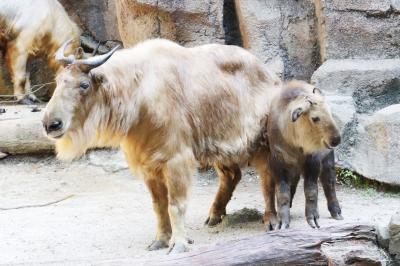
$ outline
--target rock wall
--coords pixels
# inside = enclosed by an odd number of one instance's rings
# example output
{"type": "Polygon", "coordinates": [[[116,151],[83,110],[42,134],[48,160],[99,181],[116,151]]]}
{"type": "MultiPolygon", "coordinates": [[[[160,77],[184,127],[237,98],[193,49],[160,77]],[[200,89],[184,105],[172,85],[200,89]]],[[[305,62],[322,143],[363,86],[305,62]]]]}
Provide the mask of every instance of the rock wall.
{"type": "Polygon", "coordinates": [[[223,16],[223,1],[216,0],[206,1],[199,1],[183,0],[179,1],[159,0],[116,0],[116,6],[119,30],[123,42],[125,47],[132,46],[141,41],[151,38],[166,38],[177,42],[186,46],[192,46],[211,42],[224,43],[223,16]]]}
{"type": "Polygon", "coordinates": [[[318,65],[317,39],[316,20],[314,14],[314,5],[312,0],[301,0],[297,1],[289,0],[273,0],[269,1],[253,0],[241,1],[243,0],[235,0],[236,8],[244,47],[255,54],[277,73],[284,78],[293,78],[309,80],[318,65]]]}
{"type": "Polygon", "coordinates": [[[400,53],[399,47],[400,43],[400,21],[399,16],[398,1],[384,0],[365,1],[345,0],[315,0],[316,6],[316,14],[318,21],[318,25],[320,56],[323,61],[330,59],[355,58],[368,59],[373,59],[394,58],[399,57],[400,53]]]}
{"type": "Polygon", "coordinates": [[[342,143],[337,151],[338,165],[352,169],[369,178],[388,183],[400,185],[400,98],[400,59],[365,60],[353,59],[341,59],[339,60],[328,60],[314,73],[312,80],[315,85],[323,90],[332,110],[334,116],[342,129],[342,143]]]}

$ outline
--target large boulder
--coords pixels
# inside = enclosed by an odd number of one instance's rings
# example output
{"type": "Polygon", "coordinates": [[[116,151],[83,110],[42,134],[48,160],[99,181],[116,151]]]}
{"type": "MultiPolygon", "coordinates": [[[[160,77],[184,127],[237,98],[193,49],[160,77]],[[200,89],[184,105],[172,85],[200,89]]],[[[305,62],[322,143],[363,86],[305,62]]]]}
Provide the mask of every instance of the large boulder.
{"type": "Polygon", "coordinates": [[[371,59],[382,59],[399,57],[400,33],[400,15],[395,9],[398,5],[398,0],[353,1],[355,0],[315,0],[318,23],[319,44],[320,50],[320,57],[323,62],[328,59],[341,59],[348,58],[371,59]]]}
{"type": "Polygon", "coordinates": [[[118,29],[116,9],[116,5],[114,0],[87,0],[83,1],[65,0],[60,0],[60,1],[71,17],[85,33],[90,35],[99,41],[114,40],[121,40],[118,29]]]}
{"type": "Polygon", "coordinates": [[[183,45],[188,46],[215,42],[220,43],[224,43],[223,17],[223,1],[196,1],[184,0],[180,1],[158,0],[116,0],[116,6],[118,23],[120,35],[125,47],[132,46],[141,41],[151,38],[166,38],[177,42],[183,45]]]}
{"type": "Polygon", "coordinates": [[[283,77],[309,80],[317,65],[318,60],[317,55],[317,33],[315,24],[314,5],[312,0],[302,0],[298,1],[288,0],[273,0],[269,1],[253,0],[244,1],[236,0],[236,8],[244,47],[256,55],[278,74],[283,77]]]}
{"type": "Polygon", "coordinates": [[[0,114],[0,153],[14,154],[35,153],[52,152],[54,149],[54,145],[44,134],[41,120],[42,116],[42,107],[35,109],[25,106],[2,106],[7,112],[0,114]]]}
{"type": "Polygon", "coordinates": [[[398,263],[400,263],[400,210],[398,210],[392,217],[390,222],[389,225],[389,233],[390,237],[389,246],[389,250],[390,254],[394,255],[397,262],[398,263]]]}
{"type": "Polygon", "coordinates": [[[400,155],[399,151],[400,145],[400,104],[400,59],[372,60],[348,60],[328,60],[315,72],[312,78],[312,82],[325,93],[327,100],[330,104],[334,116],[342,130],[342,143],[337,150],[338,164],[344,167],[348,167],[369,178],[391,184],[400,185],[400,155]]]}

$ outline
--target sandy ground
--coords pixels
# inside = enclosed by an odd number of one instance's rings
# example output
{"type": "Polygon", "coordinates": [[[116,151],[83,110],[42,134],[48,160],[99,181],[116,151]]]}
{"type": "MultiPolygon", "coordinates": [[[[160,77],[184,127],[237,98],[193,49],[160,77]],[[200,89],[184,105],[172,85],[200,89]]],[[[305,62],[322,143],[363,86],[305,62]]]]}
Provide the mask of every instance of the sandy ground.
{"type": "MultiPolygon", "coordinates": [[[[166,250],[151,252],[144,250],[155,235],[155,216],[152,210],[150,196],[142,180],[132,176],[129,171],[120,167],[103,167],[95,160],[84,159],[70,164],[60,163],[50,156],[42,157],[9,157],[0,161],[0,209],[28,205],[44,204],[72,196],[58,203],[46,206],[7,210],[0,210],[0,265],[49,265],[88,265],[115,260],[135,258],[146,256],[164,256],[166,250]]],[[[264,229],[260,219],[251,222],[233,223],[226,222],[214,228],[208,228],[203,225],[217,188],[217,181],[212,172],[204,172],[194,178],[187,217],[187,226],[188,234],[195,242],[190,248],[195,249],[203,245],[225,240],[234,239],[261,233],[264,229]]],[[[395,209],[400,208],[400,195],[380,193],[370,190],[357,190],[339,186],[338,195],[343,211],[344,221],[336,221],[330,218],[323,194],[320,190],[320,226],[325,226],[349,222],[378,223],[383,224],[388,222],[395,209]]],[[[263,211],[263,203],[257,176],[247,171],[228,207],[228,215],[238,211],[245,207],[263,211]]],[[[304,197],[301,185],[298,189],[291,212],[292,221],[291,228],[301,228],[308,227],[304,217],[304,197]]]]}

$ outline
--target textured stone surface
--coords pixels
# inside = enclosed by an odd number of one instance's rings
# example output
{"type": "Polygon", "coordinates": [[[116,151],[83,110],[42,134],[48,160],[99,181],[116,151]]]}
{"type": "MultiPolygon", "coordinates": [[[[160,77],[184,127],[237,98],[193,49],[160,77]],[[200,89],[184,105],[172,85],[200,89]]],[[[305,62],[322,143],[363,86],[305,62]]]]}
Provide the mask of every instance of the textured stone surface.
{"type": "Polygon", "coordinates": [[[400,134],[400,104],[400,60],[396,59],[378,60],[352,60],[328,60],[315,72],[312,78],[313,83],[324,92],[332,110],[334,116],[342,130],[342,143],[339,147],[337,153],[339,165],[350,168],[367,177],[386,183],[400,185],[400,134]]]}
{"type": "Polygon", "coordinates": [[[1,134],[0,141],[0,152],[12,154],[37,153],[48,152],[52,152],[54,148],[52,142],[44,136],[41,118],[42,120],[42,112],[31,112],[32,108],[25,106],[5,106],[6,113],[0,114],[0,130],[1,134]]]}
{"type": "Polygon", "coordinates": [[[365,59],[392,58],[400,57],[400,51],[398,48],[400,44],[400,16],[391,10],[391,6],[397,6],[396,1],[392,3],[388,0],[365,1],[357,0],[316,0],[316,13],[318,20],[318,27],[320,54],[322,62],[328,59],[359,58],[365,59]]]}
{"type": "Polygon", "coordinates": [[[192,46],[200,44],[215,42],[220,43],[224,43],[223,16],[223,1],[211,0],[213,1],[191,1],[187,0],[179,1],[157,0],[116,0],[116,6],[119,30],[124,46],[128,47],[146,39],[153,38],[166,38],[180,43],[186,46],[192,46]]]}
{"type": "Polygon", "coordinates": [[[389,226],[390,241],[389,244],[389,252],[392,254],[396,256],[396,259],[399,264],[400,262],[400,211],[399,209],[392,217],[389,226]]]}
{"type": "Polygon", "coordinates": [[[316,33],[313,1],[307,0],[294,1],[288,0],[275,0],[269,1],[253,0],[245,1],[235,0],[236,8],[240,25],[243,42],[244,47],[248,49],[255,54],[277,73],[287,78],[309,79],[316,67],[316,33]]]}
{"type": "Polygon", "coordinates": [[[69,0],[60,0],[60,1],[66,9],[71,18],[80,26],[85,33],[95,37],[98,41],[113,40],[120,40],[117,22],[115,0],[87,0],[83,1],[69,0]]]}

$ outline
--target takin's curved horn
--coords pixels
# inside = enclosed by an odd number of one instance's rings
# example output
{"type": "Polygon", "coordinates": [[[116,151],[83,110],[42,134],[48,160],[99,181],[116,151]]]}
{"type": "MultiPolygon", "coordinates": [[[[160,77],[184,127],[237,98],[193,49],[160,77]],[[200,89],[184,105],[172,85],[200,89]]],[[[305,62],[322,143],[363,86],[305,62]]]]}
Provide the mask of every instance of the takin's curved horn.
{"type": "Polygon", "coordinates": [[[71,64],[75,62],[75,58],[74,55],[69,55],[67,58],[64,53],[66,48],[73,40],[74,39],[70,39],[64,43],[57,51],[55,55],[55,59],[58,61],[63,62],[66,64],[71,64]]]}
{"type": "Polygon", "coordinates": [[[87,70],[88,71],[101,65],[107,61],[113,54],[116,50],[120,48],[120,45],[115,46],[112,50],[105,54],[96,56],[90,58],[78,60],[77,59],[74,63],[85,66],[87,70]]]}

